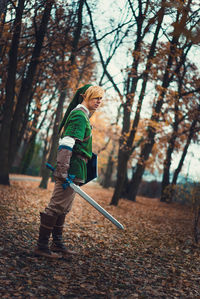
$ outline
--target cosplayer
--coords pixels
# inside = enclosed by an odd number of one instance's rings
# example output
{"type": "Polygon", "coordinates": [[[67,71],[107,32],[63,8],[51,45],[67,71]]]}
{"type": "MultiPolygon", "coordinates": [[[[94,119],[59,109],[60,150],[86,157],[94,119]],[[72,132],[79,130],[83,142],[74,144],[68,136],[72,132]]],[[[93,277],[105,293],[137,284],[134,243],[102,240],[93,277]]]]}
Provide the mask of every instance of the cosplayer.
{"type": "Polygon", "coordinates": [[[75,176],[74,181],[76,184],[81,185],[87,181],[87,163],[92,157],[92,140],[91,127],[89,119],[92,114],[94,113],[101,103],[104,92],[101,87],[88,84],[77,90],[77,91],[65,114],[60,126],[59,131],[61,138],[60,137],[57,158],[57,164],[54,172],[55,184],[54,190],[52,196],[48,205],[43,212],[40,213],[40,223],[39,236],[35,253],[37,255],[52,258],[57,258],[61,255],[70,256],[74,253],[66,248],[63,242],[62,234],[66,214],[70,212],[75,195],[73,188],[67,187],[64,191],[62,184],[70,174],[75,176]],[[52,233],[52,243],[49,249],[49,240],[52,233]]]}

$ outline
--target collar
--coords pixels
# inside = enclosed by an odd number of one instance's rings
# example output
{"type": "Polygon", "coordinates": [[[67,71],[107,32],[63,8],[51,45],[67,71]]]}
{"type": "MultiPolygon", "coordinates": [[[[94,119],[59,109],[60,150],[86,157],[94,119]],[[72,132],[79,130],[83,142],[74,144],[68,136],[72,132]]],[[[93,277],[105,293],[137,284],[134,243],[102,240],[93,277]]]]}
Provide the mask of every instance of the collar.
{"type": "Polygon", "coordinates": [[[79,104],[75,107],[77,108],[81,108],[84,109],[84,110],[89,118],[90,113],[86,106],[82,105],[83,104],[79,104]]]}

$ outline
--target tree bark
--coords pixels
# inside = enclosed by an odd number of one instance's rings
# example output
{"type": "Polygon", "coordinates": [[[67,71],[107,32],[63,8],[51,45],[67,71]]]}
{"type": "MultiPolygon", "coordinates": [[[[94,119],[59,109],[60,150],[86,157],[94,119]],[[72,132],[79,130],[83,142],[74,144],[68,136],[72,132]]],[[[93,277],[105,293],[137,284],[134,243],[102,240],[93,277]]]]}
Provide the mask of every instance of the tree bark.
{"type": "Polygon", "coordinates": [[[48,153],[50,148],[48,138],[49,140],[49,132],[51,127],[54,122],[54,120],[55,114],[53,114],[49,125],[46,131],[46,136],[44,142],[43,152],[42,157],[42,161],[40,169],[40,176],[42,176],[42,178],[45,173],[46,166],[45,165],[45,161],[46,163],[48,153]]]}
{"type": "Polygon", "coordinates": [[[167,193],[169,192],[168,187],[170,184],[170,174],[171,158],[174,148],[176,136],[177,135],[173,133],[167,149],[166,157],[164,163],[164,167],[162,180],[161,189],[161,196],[160,201],[162,202],[166,202],[168,198],[169,194],[167,193]]]}
{"type": "MultiPolygon", "coordinates": [[[[127,165],[129,157],[129,150],[126,145],[127,143],[127,135],[130,129],[130,121],[131,111],[133,103],[133,99],[137,86],[138,81],[139,79],[137,74],[139,63],[139,59],[140,59],[139,55],[133,59],[132,69],[128,75],[126,90],[126,101],[123,105],[123,122],[122,128],[121,137],[119,141],[118,160],[117,171],[117,179],[115,188],[114,193],[111,200],[110,205],[114,205],[117,206],[123,189],[123,185],[127,174],[127,165]]],[[[137,19],[137,37],[134,48],[134,52],[140,53],[142,40],[142,27],[144,19],[141,10],[139,10],[139,15],[137,19]]]]}
{"type": "Polygon", "coordinates": [[[13,34],[12,41],[9,53],[8,74],[6,84],[6,96],[4,105],[3,110],[3,116],[1,129],[0,136],[0,145],[1,143],[0,152],[0,184],[9,185],[9,153],[10,143],[9,143],[11,132],[12,115],[13,111],[14,104],[15,88],[16,75],[17,67],[17,59],[19,43],[20,36],[21,30],[22,17],[24,8],[24,4],[25,0],[19,0],[18,6],[16,10],[16,16],[14,24],[14,30],[13,34]]]}
{"type": "MultiPolygon", "coordinates": [[[[176,183],[177,185],[178,175],[179,175],[181,170],[184,163],[185,157],[186,157],[189,146],[194,135],[197,132],[196,127],[196,126],[198,122],[198,116],[192,123],[190,129],[184,149],[182,153],[181,158],[179,162],[178,166],[175,171],[173,177],[172,182],[173,183],[169,184],[169,189],[170,191],[168,195],[168,200],[170,203],[173,199],[176,183]]],[[[198,110],[198,114],[200,110],[200,106],[199,105],[197,112],[198,110]]],[[[199,133],[199,128],[198,131],[199,133]]]]}
{"type": "MultiPolygon", "coordinates": [[[[22,155],[18,155],[18,173],[25,173],[31,163],[34,152],[33,149],[35,145],[36,138],[38,133],[41,129],[47,116],[48,111],[53,99],[55,98],[55,94],[57,89],[56,87],[53,93],[48,102],[48,104],[43,117],[39,124],[38,122],[40,114],[41,114],[41,105],[37,105],[36,108],[34,115],[34,119],[33,119],[28,137],[22,140],[21,144],[24,143],[22,152],[21,150],[22,155]],[[24,159],[25,155],[27,156],[27,159],[24,159]],[[27,153],[29,152],[30,154],[27,153]]],[[[27,123],[25,119],[25,124],[27,124],[28,120],[29,111],[26,112],[27,116],[27,123]]],[[[14,169],[15,169],[17,165],[15,165],[14,164],[14,169]]],[[[27,128],[27,125],[25,125],[25,128],[27,128]]],[[[13,168],[13,163],[12,165],[12,170],[13,168]]],[[[22,129],[23,131],[24,133],[23,127],[22,129]]],[[[15,160],[14,163],[15,164],[15,160]]]]}
{"type": "Polygon", "coordinates": [[[170,139],[169,142],[164,163],[163,175],[161,187],[161,196],[160,201],[165,202],[166,202],[169,195],[168,192],[168,187],[170,184],[170,170],[172,155],[173,152],[175,147],[175,142],[177,137],[178,127],[178,103],[178,99],[176,99],[175,104],[175,118],[173,126],[173,131],[170,139]]]}
{"type": "MultiPolygon", "coordinates": [[[[172,179],[172,184],[173,186],[176,185],[178,177],[179,174],[182,168],[185,158],[187,154],[188,149],[192,139],[195,133],[195,128],[198,121],[198,119],[195,119],[192,123],[191,127],[190,128],[189,134],[184,148],[181,158],[179,162],[179,164],[174,173],[173,180],[172,179]]],[[[198,112],[200,110],[199,108],[198,112]]]]}
{"type": "Polygon", "coordinates": [[[119,149],[118,156],[118,164],[117,181],[116,185],[112,199],[110,203],[110,205],[114,205],[117,206],[118,204],[119,199],[121,195],[123,187],[123,184],[121,184],[122,181],[123,183],[126,177],[126,172],[128,159],[129,157],[127,152],[120,150],[119,149]]]}
{"type": "Polygon", "coordinates": [[[34,154],[35,146],[36,137],[36,133],[32,135],[31,139],[28,144],[28,147],[25,153],[24,159],[22,161],[21,169],[20,173],[25,174],[32,160],[34,154]]]}
{"type": "Polygon", "coordinates": [[[108,159],[105,175],[103,180],[102,185],[104,188],[108,188],[110,187],[112,182],[111,181],[113,170],[114,164],[113,155],[115,151],[115,146],[113,142],[113,147],[108,158],[108,159]]]}
{"type": "Polygon", "coordinates": [[[32,91],[32,86],[35,74],[37,69],[45,35],[46,34],[47,26],[49,20],[52,7],[54,0],[47,0],[46,4],[38,32],[36,34],[36,41],[31,60],[30,64],[28,69],[26,78],[23,80],[19,94],[17,104],[13,118],[10,139],[9,162],[10,167],[14,159],[15,153],[19,145],[20,145],[22,136],[19,139],[19,134],[22,116],[23,116],[28,102],[30,98],[32,91]]]}
{"type": "Polygon", "coordinates": [[[198,204],[197,206],[197,203],[194,207],[194,224],[193,228],[194,232],[194,239],[197,245],[199,243],[200,237],[200,228],[199,230],[200,224],[200,205],[198,204]]]}
{"type": "Polygon", "coordinates": [[[148,136],[147,138],[149,142],[144,145],[141,152],[140,159],[136,166],[136,169],[132,177],[131,184],[130,183],[131,189],[130,187],[129,192],[128,199],[132,201],[135,201],[136,199],[137,192],[143,176],[145,168],[145,162],[147,161],[150,154],[152,150],[154,144],[154,140],[155,134],[156,134],[154,129],[150,127],[148,131],[148,136]]]}
{"type": "Polygon", "coordinates": [[[0,3],[0,21],[2,17],[2,14],[6,14],[5,13],[7,6],[8,0],[1,0],[0,3]]]}
{"type": "MultiPolygon", "coordinates": [[[[6,17],[7,9],[8,0],[1,0],[0,3],[0,39],[1,39],[4,27],[6,17]]],[[[5,45],[5,43],[4,42],[0,42],[0,62],[2,59],[2,52],[3,48],[5,45]]]]}
{"type": "MultiPolygon", "coordinates": [[[[54,123],[52,138],[52,143],[49,156],[47,162],[52,165],[54,165],[56,158],[56,153],[58,145],[59,135],[58,133],[59,129],[59,125],[62,117],[63,107],[66,95],[66,90],[64,90],[60,95],[57,108],[56,115],[54,123]]],[[[46,189],[47,188],[48,180],[50,175],[50,171],[48,168],[44,168],[43,172],[43,176],[39,187],[42,188],[46,189]]]]}

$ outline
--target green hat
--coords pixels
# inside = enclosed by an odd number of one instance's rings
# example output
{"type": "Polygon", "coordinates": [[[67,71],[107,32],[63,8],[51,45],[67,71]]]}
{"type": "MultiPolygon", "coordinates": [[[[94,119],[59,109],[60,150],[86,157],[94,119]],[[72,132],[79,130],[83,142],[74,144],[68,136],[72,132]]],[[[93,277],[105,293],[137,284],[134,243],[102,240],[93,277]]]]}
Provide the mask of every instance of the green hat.
{"type": "Polygon", "coordinates": [[[92,86],[91,84],[87,84],[77,90],[73,98],[68,107],[67,111],[66,111],[64,116],[59,127],[59,133],[60,133],[67,119],[67,118],[72,110],[73,110],[79,103],[80,105],[83,100],[82,94],[84,94],[89,87],[92,86]]]}

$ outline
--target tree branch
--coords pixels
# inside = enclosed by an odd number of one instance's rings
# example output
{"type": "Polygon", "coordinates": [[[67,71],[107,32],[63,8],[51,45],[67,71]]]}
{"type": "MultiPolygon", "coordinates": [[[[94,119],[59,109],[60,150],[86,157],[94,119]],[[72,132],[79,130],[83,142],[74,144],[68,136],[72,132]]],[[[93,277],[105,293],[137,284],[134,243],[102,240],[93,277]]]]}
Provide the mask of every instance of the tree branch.
{"type": "Polygon", "coordinates": [[[94,38],[95,45],[98,51],[100,58],[103,69],[106,75],[110,81],[112,83],[115,90],[118,94],[121,100],[122,96],[121,93],[119,89],[113,79],[109,72],[107,71],[106,66],[104,61],[103,56],[100,49],[97,39],[95,28],[93,22],[91,11],[87,3],[87,1],[85,1],[85,2],[88,12],[90,19],[90,23],[91,25],[94,38]]]}

